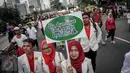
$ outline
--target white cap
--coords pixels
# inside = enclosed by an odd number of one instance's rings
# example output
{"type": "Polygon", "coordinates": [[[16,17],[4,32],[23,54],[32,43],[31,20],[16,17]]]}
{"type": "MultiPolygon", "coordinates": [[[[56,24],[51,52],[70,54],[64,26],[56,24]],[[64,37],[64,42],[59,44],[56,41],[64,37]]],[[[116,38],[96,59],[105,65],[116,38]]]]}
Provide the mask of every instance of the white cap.
{"type": "Polygon", "coordinates": [[[15,27],[14,30],[19,30],[19,27],[15,27]]]}
{"type": "Polygon", "coordinates": [[[19,27],[23,26],[21,25],[23,24],[19,24],[19,27]]]}

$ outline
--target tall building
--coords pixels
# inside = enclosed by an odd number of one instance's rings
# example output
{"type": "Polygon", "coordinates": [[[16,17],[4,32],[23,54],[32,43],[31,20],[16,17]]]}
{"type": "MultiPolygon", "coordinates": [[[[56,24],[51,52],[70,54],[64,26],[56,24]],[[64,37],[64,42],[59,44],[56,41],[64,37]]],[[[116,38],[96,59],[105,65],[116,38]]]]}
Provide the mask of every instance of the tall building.
{"type": "Polygon", "coordinates": [[[30,13],[29,9],[29,5],[28,0],[6,0],[7,2],[7,7],[17,8],[20,12],[21,15],[25,15],[30,13]]]}
{"type": "Polygon", "coordinates": [[[35,10],[43,10],[48,9],[50,5],[49,4],[49,0],[28,0],[29,2],[29,7],[31,11],[31,12],[35,10]]]}
{"type": "Polygon", "coordinates": [[[28,0],[29,4],[29,8],[32,13],[38,6],[37,1],[37,0],[28,0]]]}
{"type": "Polygon", "coordinates": [[[50,6],[50,2],[53,0],[43,0],[45,8],[46,9],[52,8],[50,6]]]}
{"type": "Polygon", "coordinates": [[[68,5],[67,0],[58,0],[65,6],[67,6],[68,5]]]}
{"type": "Polygon", "coordinates": [[[7,7],[13,7],[14,8],[16,3],[15,0],[7,0],[7,7]]]}

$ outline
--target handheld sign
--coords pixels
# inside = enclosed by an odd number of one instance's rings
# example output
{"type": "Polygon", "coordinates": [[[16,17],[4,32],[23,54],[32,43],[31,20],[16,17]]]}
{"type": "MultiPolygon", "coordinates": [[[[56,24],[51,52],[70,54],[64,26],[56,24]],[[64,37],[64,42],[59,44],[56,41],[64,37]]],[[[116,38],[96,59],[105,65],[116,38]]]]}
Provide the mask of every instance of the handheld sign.
{"type": "Polygon", "coordinates": [[[70,58],[68,48],[67,40],[69,40],[79,38],[86,37],[85,29],[84,29],[82,17],[82,13],[80,12],[75,12],[64,16],[60,16],[52,19],[47,20],[42,23],[46,24],[44,26],[45,35],[47,42],[48,43],[52,43],[61,41],[65,41],[66,48],[68,59],[68,65],[71,66],[70,62],[70,58]]]}
{"type": "Polygon", "coordinates": [[[82,17],[81,12],[76,12],[68,15],[62,16],[60,16],[56,18],[50,19],[42,22],[45,24],[44,27],[45,35],[47,42],[47,43],[51,43],[61,41],[74,39],[84,37],[86,37],[85,32],[83,25],[82,17]]]}

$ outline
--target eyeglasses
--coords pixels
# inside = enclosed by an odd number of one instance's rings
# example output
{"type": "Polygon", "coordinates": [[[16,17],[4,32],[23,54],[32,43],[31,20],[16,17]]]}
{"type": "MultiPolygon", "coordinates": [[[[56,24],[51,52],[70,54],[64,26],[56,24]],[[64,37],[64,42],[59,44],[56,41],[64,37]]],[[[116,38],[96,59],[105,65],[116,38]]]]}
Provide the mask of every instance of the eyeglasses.
{"type": "Polygon", "coordinates": [[[42,48],[42,50],[46,50],[50,48],[49,46],[45,48],[42,48]]]}

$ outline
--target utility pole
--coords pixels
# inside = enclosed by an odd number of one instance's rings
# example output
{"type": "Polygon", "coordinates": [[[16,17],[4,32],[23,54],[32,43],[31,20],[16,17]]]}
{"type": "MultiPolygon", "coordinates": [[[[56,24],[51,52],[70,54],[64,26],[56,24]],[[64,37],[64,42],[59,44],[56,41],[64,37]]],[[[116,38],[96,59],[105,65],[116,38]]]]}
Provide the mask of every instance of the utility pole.
{"type": "Polygon", "coordinates": [[[7,5],[5,0],[4,1],[5,8],[7,8],[7,5]]]}

